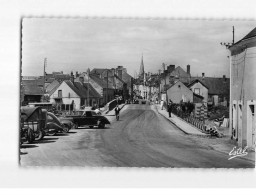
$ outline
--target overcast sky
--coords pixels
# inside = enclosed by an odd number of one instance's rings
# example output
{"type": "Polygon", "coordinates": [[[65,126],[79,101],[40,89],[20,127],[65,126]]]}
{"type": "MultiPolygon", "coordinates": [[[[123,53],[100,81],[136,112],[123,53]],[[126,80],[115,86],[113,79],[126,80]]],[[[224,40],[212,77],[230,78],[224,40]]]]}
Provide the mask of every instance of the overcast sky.
{"type": "Polygon", "coordinates": [[[220,45],[220,42],[232,42],[232,26],[235,25],[235,42],[241,39],[253,29],[256,25],[256,21],[237,21],[191,20],[172,20],[106,19],[61,19],[25,18],[22,23],[22,76],[36,76],[43,75],[43,68],[44,58],[47,57],[47,63],[46,72],[61,71],[68,73],[77,71],[82,72],[87,70],[87,68],[111,68],[121,65],[127,68],[129,74],[134,75],[135,70],[138,74],[141,61],[142,52],[144,57],[144,66],[146,72],[156,72],[162,68],[162,63],[179,65],[186,70],[186,65],[190,63],[192,76],[201,75],[202,71],[208,76],[216,76],[229,75],[229,61],[227,57],[230,52],[220,45]]]}

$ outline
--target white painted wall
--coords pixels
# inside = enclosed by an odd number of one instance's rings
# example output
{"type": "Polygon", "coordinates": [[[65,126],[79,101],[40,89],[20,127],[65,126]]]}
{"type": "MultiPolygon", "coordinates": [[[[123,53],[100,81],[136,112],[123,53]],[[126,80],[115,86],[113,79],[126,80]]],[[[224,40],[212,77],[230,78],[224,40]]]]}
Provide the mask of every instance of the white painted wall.
{"type": "Polygon", "coordinates": [[[207,103],[208,99],[208,89],[199,82],[196,83],[189,88],[194,92],[195,92],[195,88],[199,88],[200,90],[200,94],[198,94],[204,97],[204,101],[206,101],[207,103]]]}
{"type": "Polygon", "coordinates": [[[55,103],[55,101],[54,97],[58,97],[58,90],[62,90],[62,100],[63,104],[71,104],[73,100],[75,104],[75,108],[76,110],[80,109],[80,106],[81,100],[79,96],[64,82],[61,83],[61,84],[50,97],[50,102],[55,103]],[[70,98],[69,96],[70,93],[70,98]]]}
{"type": "MultiPolygon", "coordinates": [[[[245,51],[239,54],[231,56],[231,102],[235,101],[242,102],[243,107],[241,115],[242,119],[242,128],[241,126],[242,132],[238,136],[238,146],[244,146],[254,147],[252,141],[252,131],[251,126],[248,121],[249,119],[249,105],[256,101],[256,91],[255,87],[256,79],[256,60],[255,56],[256,50],[256,46],[248,49],[245,54],[245,51]],[[242,60],[245,55],[245,61],[242,60]]],[[[238,113],[236,113],[238,116],[233,116],[231,113],[230,117],[239,117],[238,113]]],[[[229,130],[232,132],[232,129],[229,130]]]]}
{"type": "Polygon", "coordinates": [[[171,99],[173,103],[180,103],[181,99],[182,100],[186,102],[193,102],[193,92],[182,83],[180,82],[176,82],[172,87],[167,90],[168,100],[169,101],[171,99]]]}

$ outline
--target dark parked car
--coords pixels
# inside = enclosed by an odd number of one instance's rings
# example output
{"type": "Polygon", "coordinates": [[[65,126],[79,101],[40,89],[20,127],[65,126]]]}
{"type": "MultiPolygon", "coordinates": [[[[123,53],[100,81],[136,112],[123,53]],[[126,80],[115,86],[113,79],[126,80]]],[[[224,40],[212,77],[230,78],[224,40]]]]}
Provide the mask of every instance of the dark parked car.
{"type": "Polygon", "coordinates": [[[97,126],[99,128],[104,128],[106,124],[110,124],[109,120],[105,117],[100,115],[97,115],[95,111],[86,111],[82,114],[84,115],[69,115],[62,119],[68,119],[72,118],[72,122],[74,123],[74,127],[77,128],[81,126],[89,126],[90,128],[94,128],[92,127],[97,126]]]}

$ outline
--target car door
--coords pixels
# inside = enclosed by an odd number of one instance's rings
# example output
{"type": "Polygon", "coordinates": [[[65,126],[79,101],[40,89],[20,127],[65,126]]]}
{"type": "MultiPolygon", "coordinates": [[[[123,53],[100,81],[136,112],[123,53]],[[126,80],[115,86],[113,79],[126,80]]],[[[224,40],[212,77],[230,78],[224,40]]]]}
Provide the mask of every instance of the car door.
{"type": "Polygon", "coordinates": [[[86,125],[93,125],[94,124],[93,121],[93,117],[91,111],[86,111],[85,114],[86,117],[85,118],[86,125]]]}
{"type": "Polygon", "coordinates": [[[92,116],[92,124],[94,125],[98,125],[97,122],[98,122],[98,118],[99,118],[96,112],[92,111],[91,110],[92,116]]]}

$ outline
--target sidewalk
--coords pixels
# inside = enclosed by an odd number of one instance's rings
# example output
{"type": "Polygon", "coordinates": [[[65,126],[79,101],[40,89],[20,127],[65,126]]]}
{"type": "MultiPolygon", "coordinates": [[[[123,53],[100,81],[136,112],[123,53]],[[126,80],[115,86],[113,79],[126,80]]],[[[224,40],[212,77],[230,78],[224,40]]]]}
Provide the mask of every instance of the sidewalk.
{"type": "MultiPolygon", "coordinates": [[[[207,146],[211,146],[211,148],[217,151],[227,154],[227,158],[229,158],[229,154],[234,147],[238,148],[235,141],[230,139],[230,136],[225,136],[222,138],[213,138],[208,134],[203,133],[198,129],[191,125],[185,121],[179,118],[175,115],[172,113],[171,118],[169,118],[169,114],[164,107],[162,111],[159,104],[155,104],[154,106],[158,113],[165,117],[168,120],[182,131],[187,134],[192,135],[194,135],[198,136],[199,142],[203,145],[207,146]],[[206,139],[204,138],[209,137],[206,139]]],[[[242,157],[237,157],[239,158],[249,160],[255,162],[255,152],[253,151],[247,151],[248,153],[247,155],[242,157]]]]}
{"type": "Polygon", "coordinates": [[[159,104],[155,105],[157,104],[154,105],[158,113],[165,117],[168,120],[182,131],[187,134],[202,136],[209,136],[209,135],[202,132],[198,129],[192,125],[181,119],[172,113],[170,118],[168,113],[164,107],[162,111],[159,104]]]}

